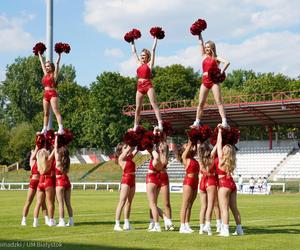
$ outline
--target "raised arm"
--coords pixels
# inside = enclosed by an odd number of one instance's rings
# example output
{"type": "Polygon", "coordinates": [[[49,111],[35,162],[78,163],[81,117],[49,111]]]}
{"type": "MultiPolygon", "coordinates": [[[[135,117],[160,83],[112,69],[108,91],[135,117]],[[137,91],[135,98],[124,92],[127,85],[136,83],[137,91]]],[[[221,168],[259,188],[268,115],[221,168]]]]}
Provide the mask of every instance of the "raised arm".
{"type": "Polygon", "coordinates": [[[210,155],[212,159],[214,159],[217,153],[217,143],[213,148],[210,155]]]}
{"type": "Polygon", "coordinates": [[[31,152],[30,161],[30,167],[32,168],[36,160],[36,156],[38,151],[39,150],[37,146],[36,146],[34,150],[31,152]]]}
{"type": "Polygon", "coordinates": [[[157,44],[157,39],[155,36],[153,43],[151,54],[151,59],[149,63],[150,70],[151,69],[152,69],[154,65],[155,59],[155,52],[157,44]]]}
{"type": "Polygon", "coordinates": [[[183,153],[182,154],[182,161],[185,166],[187,165],[187,160],[188,160],[187,156],[192,146],[192,144],[191,140],[189,140],[187,145],[183,153]]]}
{"type": "Polygon", "coordinates": [[[201,56],[204,56],[205,54],[204,39],[203,41],[202,33],[200,33],[198,37],[199,39],[200,50],[201,56]]]}
{"type": "Polygon", "coordinates": [[[47,74],[44,61],[42,56],[40,52],[38,52],[38,54],[41,65],[44,75],[46,75],[47,74]]]}
{"type": "Polygon", "coordinates": [[[225,72],[228,67],[229,67],[230,63],[229,61],[223,58],[219,57],[217,57],[217,61],[218,61],[224,65],[222,69],[221,68],[221,73],[225,72]]]}
{"type": "Polygon", "coordinates": [[[55,64],[54,79],[57,80],[59,72],[60,68],[59,70],[59,65],[61,57],[61,53],[59,53],[55,64]]]}
{"type": "Polygon", "coordinates": [[[217,151],[218,157],[221,162],[222,158],[222,129],[220,123],[218,126],[218,133],[216,147],[217,145],[217,151]]]}
{"type": "Polygon", "coordinates": [[[135,42],[133,40],[131,43],[131,48],[132,54],[136,59],[137,63],[140,63],[140,60],[136,50],[135,42]]]}
{"type": "Polygon", "coordinates": [[[124,145],[123,148],[122,152],[119,157],[118,159],[118,163],[122,169],[124,169],[126,161],[126,158],[131,149],[132,148],[128,145],[124,145]]]}

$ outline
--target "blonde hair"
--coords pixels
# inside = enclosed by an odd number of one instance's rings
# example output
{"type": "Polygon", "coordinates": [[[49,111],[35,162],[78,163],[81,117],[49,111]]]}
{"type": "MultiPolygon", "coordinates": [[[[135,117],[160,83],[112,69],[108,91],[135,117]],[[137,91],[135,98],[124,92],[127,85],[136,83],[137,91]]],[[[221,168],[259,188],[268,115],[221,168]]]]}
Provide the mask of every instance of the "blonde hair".
{"type": "Polygon", "coordinates": [[[222,160],[220,165],[225,171],[226,172],[232,174],[236,167],[236,151],[234,147],[235,146],[229,145],[231,144],[226,144],[223,148],[223,153],[222,160]]]}
{"type": "Polygon", "coordinates": [[[208,44],[210,47],[212,51],[212,55],[215,59],[217,57],[216,46],[214,42],[210,40],[208,41],[204,44],[208,44]]]}
{"type": "Polygon", "coordinates": [[[169,154],[168,144],[164,141],[159,143],[159,153],[160,161],[162,165],[167,165],[168,163],[168,152],[169,154]]]}
{"type": "Polygon", "coordinates": [[[148,58],[147,62],[149,62],[151,59],[151,52],[147,49],[143,48],[145,49],[142,49],[141,53],[143,53],[144,52],[147,56],[147,60],[148,58]]]}
{"type": "Polygon", "coordinates": [[[58,148],[58,161],[60,161],[63,174],[64,173],[68,173],[69,171],[70,166],[70,162],[69,151],[66,146],[65,146],[58,148]]]}
{"type": "Polygon", "coordinates": [[[37,160],[37,164],[38,170],[39,171],[41,175],[42,174],[46,173],[50,168],[51,167],[49,163],[48,162],[49,152],[45,149],[43,148],[38,151],[36,156],[37,160]]]}
{"type": "Polygon", "coordinates": [[[198,148],[198,154],[199,160],[202,164],[205,169],[206,170],[208,171],[211,166],[213,162],[213,159],[211,157],[211,149],[208,144],[209,143],[202,143],[198,148]]]}

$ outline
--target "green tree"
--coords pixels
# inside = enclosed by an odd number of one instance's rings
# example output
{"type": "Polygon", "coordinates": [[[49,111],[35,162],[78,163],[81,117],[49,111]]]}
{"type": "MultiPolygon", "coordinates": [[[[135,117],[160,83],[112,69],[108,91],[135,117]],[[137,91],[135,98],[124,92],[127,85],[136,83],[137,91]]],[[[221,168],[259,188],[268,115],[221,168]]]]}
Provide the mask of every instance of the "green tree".
{"type": "Polygon", "coordinates": [[[166,101],[173,101],[178,100],[193,99],[201,83],[200,79],[199,74],[194,72],[194,70],[190,67],[185,68],[185,67],[181,65],[176,64],[171,66],[163,67],[158,67],[158,66],[154,68],[154,74],[153,82],[155,86],[155,90],[157,94],[157,98],[159,102],[166,101]]]}
{"type": "Polygon", "coordinates": [[[8,143],[9,139],[9,132],[7,126],[2,122],[0,122],[0,165],[3,164],[7,164],[7,160],[6,157],[5,152],[7,152],[8,143]]]}
{"type": "Polygon", "coordinates": [[[244,85],[248,80],[255,79],[257,78],[255,72],[251,70],[250,71],[244,70],[233,70],[232,72],[227,75],[226,80],[222,83],[222,87],[225,87],[229,89],[242,89],[244,85]]]}

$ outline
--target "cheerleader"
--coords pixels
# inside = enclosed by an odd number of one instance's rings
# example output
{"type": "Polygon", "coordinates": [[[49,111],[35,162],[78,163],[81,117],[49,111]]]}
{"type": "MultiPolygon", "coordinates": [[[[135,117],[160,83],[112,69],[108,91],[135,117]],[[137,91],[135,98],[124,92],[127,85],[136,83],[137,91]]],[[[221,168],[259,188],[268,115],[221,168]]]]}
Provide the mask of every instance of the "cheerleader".
{"type": "Polygon", "coordinates": [[[67,146],[62,146],[58,148],[58,136],[56,135],[55,139],[54,148],[55,162],[56,184],[56,195],[59,207],[59,222],[57,226],[61,227],[68,226],[74,226],[73,215],[73,210],[71,204],[71,185],[67,174],[68,174],[70,166],[70,161],[69,152],[67,146]],[[67,209],[69,217],[69,221],[66,225],[64,218],[64,205],[66,204],[67,209]]]}
{"type": "Polygon", "coordinates": [[[199,172],[199,165],[198,161],[194,159],[196,151],[196,145],[192,144],[190,139],[187,144],[184,144],[182,148],[179,150],[178,155],[179,160],[183,163],[185,168],[186,174],[183,183],[183,193],[181,210],[180,215],[180,219],[181,223],[180,228],[180,233],[191,233],[194,231],[190,227],[189,223],[191,214],[191,210],[195,199],[197,195],[198,184],[199,180],[198,178],[199,172]]]}
{"type": "Polygon", "coordinates": [[[200,191],[200,200],[201,204],[200,215],[200,225],[199,234],[203,234],[203,232],[207,232],[208,236],[212,235],[211,226],[211,222],[212,212],[214,208],[215,200],[217,193],[217,187],[218,183],[216,174],[214,161],[216,154],[216,150],[217,150],[216,146],[211,150],[207,143],[202,143],[198,148],[198,153],[200,169],[201,177],[199,189],[200,191]],[[204,224],[204,219],[205,221],[205,227],[204,224]]]}
{"type": "Polygon", "coordinates": [[[139,125],[140,119],[140,115],[142,107],[143,100],[145,95],[147,94],[156,116],[158,123],[158,127],[161,131],[163,130],[162,121],[161,115],[157,103],[156,98],[156,94],[154,88],[150,79],[151,77],[151,70],[153,69],[155,58],[155,52],[157,43],[157,39],[155,36],[152,48],[152,54],[149,50],[145,49],[142,50],[139,57],[137,53],[134,41],[134,39],[131,43],[131,48],[133,54],[136,58],[138,66],[137,71],[137,77],[138,79],[136,97],[136,108],[134,126],[135,131],[139,125]]]}
{"type": "Polygon", "coordinates": [[[39,227],[38,219],[40,207],[46,202],[49,214],[50,219],[49,220],[49,226],[55,226],[54,215],[54,209],[55,187],[55,165],[53,160],[54,154],[54,150],[50,155],[47,150],[43,148],[38,151],[36,156],[37,162],[37,166],[40,177],[39,176],[39,181],[37,189],[37,200],[36,205],[34,211],[34,218],[33,227],[39,227]]]}
{"type": "Polygon", "coordinates": [[[38,54],[41,65],[44,75],[42,81],[42,82],[44,89],[43,107],[44,111],[44,117],[43,128],[41,132],[42,133],[46,133],[47,131],[47,127],[49,119],[50,107],[52,107],[52,109],[56,117],[58,123],[58,127],[59,127],[58,131],[59,135],[64,133],[61,114],[60,113],[58,107],[58,95],[56,89],[57,85],[57,81],[59,70],[59,64],[61,56],[61,53],[58,54],[58,57],[55,65],[49,61],[44,62],[43,58],[40,52],[38,52],[38,54]]]}
{"type": "Polygon", "coordinates": [[[216,172],[218,176],[219,188],[218,193],[218,197],[221,213],[222,222],[222,226],[220,236],[229,237],[229,207],[234,215],[235,221],[237,226],[234,235],[243,235],[243,230],[241,224],[241,217],[237,207],[237,190],[236,185],[233,179],[232,174],[236,166],[236,152],[234,146],[227,144],[222,148],[222,126],[220,123],[218,126],[217,148],[218,158],[215,159],[216,168],[216,172]]]}
{"type": "Polygon", "coordinates": [[[132,159],[138,151],[128,145],[123,143],[119,143],[116,148],[116,163],[122,168],[123,172],[121,183],[120,197],[119,202],[117,206],[116,212],[115,221],[114,231],[130,230],[132,229],[129,220],[131,210],[131,206],[135,193],[135,178],[136,166],[132,159]],[[123,208],[124,208],[124,224],[122,229],[120,225],[120,219],[123,208]]]}
{"type": "Polygon", "coordinates": [[[213,94],[214,98],[219,110],[220,115],[222,119],[222,127],[228,127],[225,111],[222,102],[220,86],[219,83],[221,82],[217,79],[212,79],[211,72],[220,70],[218,68],[220,63],[224,64],[223,68],[219,71],[220,75],[224,74],[230,63],[227,60],[217,56],[215,43],[211,41],[204,43],[201,32],[199,35],[200,48],[200,52],[203,58],[202,61],[202,67],[203,73],[202,78],[202,82],[199,93],[199,103],[197,108],[196,119],[192,126],[196,127],[201,125],[200,120],[202,116],[205,103],[210,89],[212,89],[213,94]]]}
{"type": "MultiPolygon", "coordinates": [[[[23,211],[23,215],[21,223],[22,226],[26,226],[26,219],[31,205],[35,195],[37,191],[37,187],[39,182],[39,173],[37,167],[36,155],[38,151],[38,147],[36,146],[34,150],[31,153],[30,157],[29,164],[31,168],[31,173],[29,186],[27,196],[27,198],[24,205],[23,211]]],[[[45,217],[45,224],[48,225],[49,221],[47,210],[45,203],[45,202],[42,205],[42,211],[45,217]]]]}

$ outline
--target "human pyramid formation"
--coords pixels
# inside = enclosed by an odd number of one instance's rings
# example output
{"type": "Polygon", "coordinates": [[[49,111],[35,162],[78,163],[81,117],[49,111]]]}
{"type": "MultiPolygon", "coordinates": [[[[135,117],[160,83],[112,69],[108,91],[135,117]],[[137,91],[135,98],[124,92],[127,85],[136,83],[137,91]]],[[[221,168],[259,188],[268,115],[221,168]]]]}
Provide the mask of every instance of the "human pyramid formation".
{"type": "MultiPolygon", "coordinates": [[[[233,213],[237,227],[233,235],[243,235],[240,213],[237,208],[237,190],[232,175],[236,165],[236,150],[234,145],[238,142],[240,134],[239,130],[228,126],[223,105],[221,101],[220,83],[225,80],[225,71],[229,65],[228,61],[217,56],[215,44],[211,41],[204,43],[201,32],[207,28],[206,20],[198,19],[190,28],[191,33],[198,36],[202,56],[203,74],[199,97],[199,102],[195,121],[188,131],[188,142],[183,145],[176,150],[176,157],[184,165],[186,173],[183,182],[183,195],[180,216],[180,233],[190,233],[194,231],[189,225],[193,203],[197,195],[199,185],[201,205],[199,233],[212,235],[211,225],[212,211],[215,210],[217,222],[217,231],[220,236],[229,237],[229,207],[233,213]],[[211,88],[223,122],[213,130],[208,126],[201,124],[200,119],[203,113],[204,104],[211,88]],[[224,64],[223,69],[218,68],[220,63],[224,64]]],[[[164,219],[165,230],[175,230],[172,221],[172,217],[167,169],[169,153],[167,141],[167,137],[171,135],[172,128],[170,123],[162,120],[156,100],[155,92],[150,79],[155,57],[155,51],[158,39],[163,39],[165,34],[161,27],[154,27],[149,31],[154,38],[151,54],[148,49],[143,49],[139,57],[136,53],[135,40],[141,37],[141,32],[135,29],[125,34],[124,39],[131,44],[132,52],[136,58],[138,66],[137,71],[137,78],[136,107],[134,127],[124,134],[122,143],[117,144],[115,156],[116,162],[122,169],[123,173],[121,183],[120,199],[116,211],[114,231],[132,230],[129,220],[132,201],[135,193],[135,178],[136,166],[132,159],[138,151],[147,150],[151,157],[146,178],[146,187],[150,210],[150,222],[148,232],[161,232],[159,217],[164,219]],[[147,94],[156,116],[158,124],[153,131],[147,131],[139,125],[140,115],[143,98],[147,94]],[[164,209],[157,207],[158,194],[161,193],[164,209]],[[120,218],[124,207],[124,224],[122,229],[120,223],[120,218]]]]}
{"type": "Polygon", "coordinates": [[[31,170],[29,188],[26,201],[23,210],[23,217],[21,223],[22,227],[27,225],[26,221],[30,206],[36,193],[37,195],[37,200],[34,212],[33,228],[39,226],[38,218],[41,207],[45,218],[45,224],[49,226],[56,226],[54,218],[55,196],[57,200],[59,208],[59,222],[57,226],[74,226],[72,206],[71,205],[71,186],[68,175],[70,164],[70,160],[68,148],[68,144],[72,141],[73,135],[71,131],[63,128],[61,115],[58,109],[58,97],[56,89],[59,70],[59,64],[62,52],[70,53],[70,45],[63,43],[57,43],[54,50],[59,54],[55,65],[49,61],[44,62],[42,55],[46,49],[44,43],[37,43],[33,49],[34,54],[39,57],[44,74],[42,81],[45,90],[43,99],[44,117],[44,125],[42,131],[37,133],[36,138],[36,147],[31,153],[25,165],[25,170],[31,170]],[[53,129],[47,131],[47,126],[49,119],[49,115],[50,105],[56,116],[59,128],[56,134],[53,129]],[[64,206],[66,205],[69,216],[69,221],[67,224],[64,219],[64,206]]]}

